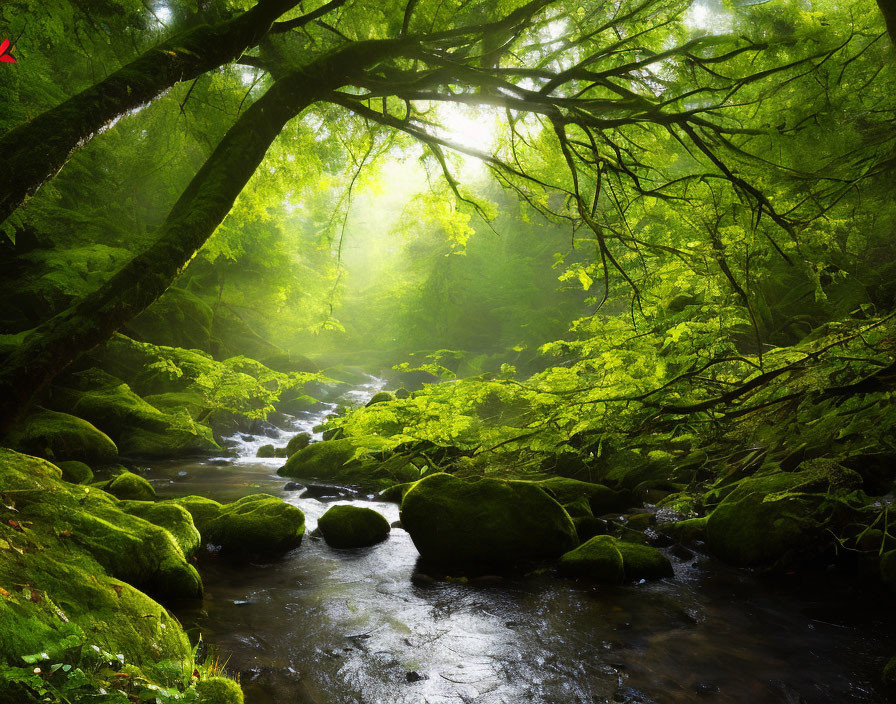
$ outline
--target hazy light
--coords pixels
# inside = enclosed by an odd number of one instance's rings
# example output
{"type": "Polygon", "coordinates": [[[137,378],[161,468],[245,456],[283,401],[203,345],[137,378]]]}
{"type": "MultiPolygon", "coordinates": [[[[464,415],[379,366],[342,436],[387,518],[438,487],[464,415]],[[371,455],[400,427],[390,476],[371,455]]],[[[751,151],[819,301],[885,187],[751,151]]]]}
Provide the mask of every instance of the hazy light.
{"type": "Polygon", "coordinates": [[[166,24],[172,20],[173,13],[170,7],[163,3],[153,6],[153,12],[157,20],[161,23],[166,24]]]}
{"type": "Polygon", "coordinates": [[[683,23],[688,28],[711,34],[723,34],[731,31],[733,26],[732,17],[717,0],[695,0],[684,15],[683,23]]]}
{"type": "Polygon", "coordinates": [[[481,151],[490,153],[496,138],[496,133],[494,116],[486,111],[450,103],[438,105],[437,112],[445,137],[463,146],[481,151]]]}

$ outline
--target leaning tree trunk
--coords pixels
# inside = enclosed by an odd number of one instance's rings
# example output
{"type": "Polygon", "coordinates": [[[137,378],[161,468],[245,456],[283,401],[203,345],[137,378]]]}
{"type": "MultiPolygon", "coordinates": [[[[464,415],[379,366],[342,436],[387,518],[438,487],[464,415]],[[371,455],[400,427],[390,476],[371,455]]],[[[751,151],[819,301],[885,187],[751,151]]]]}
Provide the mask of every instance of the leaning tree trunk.
{"type": "Polygon", "coordinates": [[[300,0],[260,0],[253,8],[233,19],[214,25],[204,25],[175,37],[148,51],[104,80],[10,131],[0,139],[0,224],[45,182],[57,173],[73,151],[111,121],[152,100],[178,82],[191,79],[238,58],[246,48],[256,45],[265,35],[278,17],[298,4],[300,0]]]}
{"type": "Polygon", "coordinates": [[[893,44],[896,45],[896,0],[876,0],[885,21],[889,36],[893,44]]]}
{"type": "Polygon", "coordinates": [[[99,289],[32,331],[19,346],[0,363],[0,431],[7,428],[38,391],[80,356],[110,338],[120,327],[139,314],[165,291],[183,270],[229,212],[235,200],[286,123],[328,92],[345,84],[358,72],[401,49],[408,40],[383,40],[353,43],[279,80],[238,119],[177,201],[162,226],[154,244],[127,264],[99,289]]]}

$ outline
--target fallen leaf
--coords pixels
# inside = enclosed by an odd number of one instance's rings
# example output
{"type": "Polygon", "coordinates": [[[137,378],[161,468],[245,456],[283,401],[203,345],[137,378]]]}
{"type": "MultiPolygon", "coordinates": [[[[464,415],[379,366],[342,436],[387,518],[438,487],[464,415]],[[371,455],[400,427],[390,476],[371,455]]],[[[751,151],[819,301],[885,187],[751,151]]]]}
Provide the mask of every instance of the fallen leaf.
{"type": "Polygon", "coordinates": [[[4,589],[5,588],[0,587],[0,596],[7,598],[11,598],[11,593],[4,589]]]}
{"type": "Polygon", "coordinates": [[[69,530],[63,530],[59,533],[61,537],[71,537],[73,533],[69,530]]]}
{"type": "Polygon", "coordinates": [[[10,519],[9,518],[8,523],[8,524],[16,530],[23,532],[24,530],[21,525],[17,521],[10,519]]]}
{"type": "Polygon", "coordinates": [[[114,589],[118,597],[121,597],[121,595],[123,588],[121,585],[113,585],[113,589],[114,589]]]}
{"type": "Polygon", "coordinates": [[[30,592],[29,599],[34,603],[40,603],[42,599],[41,595],[35,588],[30,588],[30,592]]]}

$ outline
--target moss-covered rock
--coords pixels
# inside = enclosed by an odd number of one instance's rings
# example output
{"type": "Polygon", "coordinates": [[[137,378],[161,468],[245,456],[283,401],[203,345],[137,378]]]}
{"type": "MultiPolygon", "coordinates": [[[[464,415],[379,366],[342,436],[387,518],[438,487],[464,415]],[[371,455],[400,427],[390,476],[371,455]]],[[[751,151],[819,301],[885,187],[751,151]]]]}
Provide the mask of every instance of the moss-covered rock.
{"type": "Polygon", "coordinates": [[[201,704],[244,704],[244,699],[242,691],[239,685],[235,681],[220,677],[211,677],[197,683],[196,690],[201,704]]]}
{"type": "Polygon", "coordinates": [[[386,518],[370,508],[347,505],[338,505],[330,508],[322,515],[318,522],[318,527],[327,543],[332,547],[341,548],[350,548],[370,546],[386,539],[391,529],[390,525],[386,518]]]}
{"type": "Polygon", "coordinates": [[[890,688],[896,688],[896,655],[888,661],[883,670],[882,677],[883,682],[890,688]]]}
{"type": "Polygon", "coordinates": [[[565,477],[552,477],[547,479],[535,480],[531,482],[544,489],[562,504],[572,503],[584,498],[588,503],[593,514],[598,515],[626,509],[627,502],[624,495],[609,488],[605,485],[577,480],[565,477]]]}
{"type": "Polygon", "coordinates": [[[441,563],[456,564],[481,562],[506,563],[554,557],[567,551],[579,543],[572,520],[563,508],[541,488],[529,483],[486,478],[475,481],[465,481],[444,473],[437,473],[420,480],[405,493],[401,507],[401,520],[421,555],[426,559],[441,563]]]}
{"type": "Polygon", "coordinates": [[[175,504],[183,508],[190,514],[197,529],[202,534],[204,526],[220,515],[223,505],[216,501],[205,497],[193,495],[183,497],[179,497],[175,499],[171,499],[158,503],[163,504],[175,504]]]}
{"type": "Polygon", "coordinates": [[[141,518],[168,531],[176,541],[187,559],[192,558],[198,551],[201,544],[201,540],[199,532],[196,528],[191,514],[182,506],[171,503],[158,503],[151,501],[142,501],[124,500],[119,503],[119,508],[128,513],[141,518]]]}
{"type": "Polygon", "coordinates": [[[20,421],[13,427],[3,440],[7,445],[22,452],[52,460],[77,460],[93,464],[109,463],[117,459],[118,449],[110,437],[85,420],[68,414],[39,408],[20,421]]]}
{"type": "Polygon", "coordinates": [[[625,578],[624,566],[621,553],[616,546],[617,541],[610,536],[600,535],[590,539],[575,549],[562,555],[558,562],[558,571],[565,576],[590,579],[603,584],[622,584],[625,578]]]}
{"type": "Polygon", "coordinates": [[[625,581],[652,580],[673,576],[673,570],[670,562],[662,553],[652,547],[621,541],[606,535],[600,535],[592,538],[575,549],[563,555],[558,562],[558,569],[562,575],[589,579],[606,584],[619,584],[625,581]]]}
{"type": "MultiPolygon", "coordinates": [[[[102,491],[61,481],[61,471],[49,463],[0,448],[0,490],[16,497],[14,524],[28,526],[26,531],[18,531],[4,519],[3,525],[17,534],[1,536],[11,543],[24,542],[36,549],[43,542],[61,546],[60,552],[48,552],[48,557],[67,563],[71,555],[73,571],[78,568],[77,560],[89,557],[90,565],[99,564],[98,575],[106,574],[163,599],[201,596],[202,586],[198,573],[188,562],[180,545],[168,530],[122,510],[118,501],[102,491]]],[[[21,583],[22,570],[30,574],[30,568],[13,560],[10,569],[17,572],[15,584],[21,583]]],[[[36,554],[32,563],[35,570],[50,569],[36,554]]],[[[6,558],[8,551],[0,550],[0,561],[6,558]]]]}
{"type": "Polygon", "coordinates": [[[862,483],[859,475],[832,462],[822,460],[803,464],[800,472],[780,472],[741,480],[728,491],[721,502],[709,516],[706,525],[706,542],[711,552],[727,562],[741,566],[772,566],[783,567],[812,557],[825,549],[833,539],[831,531],[835,533],[853,514],[852,506],[862,503],[854,491],[862,483]]]}
{"type": "Polygon", "coordinates": [[[573,519],[588,516],[593,516],[593,513],[589,503],[586,497],[581,497],[571,502],[562,504],[564,508],[573,519]]]}
{"type": "Polygon", "coordinates": [[[691,544],[699,540],[705,540],[708,517],[701,517],[663,524],[660,529],[660,532],[669,536],[679,542],[685,544],[691,544]]]}
{"type": "Polygon", "coordinates": [[[392,394],[386,391],[380,391],[373,395],[366,405],[368,407],[381,403],[392,401],[395,399],[392,394]]]}
{"type": "Polygon", "coordinates": [[[304,449],[310,445],[312,437],[309,433],[302,432],[295,435],[288,441],[286,448],[288,457],[300,450],[304,449]]]}
{"type": "Polygon", "coordinates": [[[580,517],[574,517],[573,520],[576,530],[580,542],[584,542],[597,535],[603,535],[608,533],[610,529],[609,524],[603,519],[592,516],[582,516],[580,517]]]}
{"type": "Polygon", "coordinates": [[[311,444],[290,456],[285,465],[277,471],[282,476],[319,480],[327,482],[356,484],[366,488],[378,490],[396,483],[417,479],[420,473],[406,458],[397,456],[385,457],[382,452],[391,446],[387,439],[376,436],[364,436],[329,440],[311,444]]]}
{"type": "Polygon", "coordinates": [[[220,449],[213,439],[210,428],[195,422],[187,410],[180,409],[169,413],[163,412],[134,393],[126,383],[98,369],[91,369],[67,377],[65,381],[53,387],[47,401],[53,408],[85,418],[113,438],[122,454],[132,456],[173,456],[187,454],[212,452],[220,449]]]}
{"type": "Polygon", "coordinates": [[[299,509],[269,494],[254,494],[228,504],[222,504],[203,497],[191,496],[170,500],[162,503],[171,503],[182,507],[190,513],[204,543],[219,546],[224,553],[237,554],[264,555],[281,553],[298,545],[304,533],[304,513],[299,509]]]}
{"type": "Polygon", "coordinates": [[[94,477],[93,472],[89,466],[82,462],[72,460],[63,462],[55,462],[62,472],[62,478],[66,481],[76,484],[86,484],[92,481],[94,477]]]}
{"type": "Polygon", "coordinates": [[[150,501],[156,498],[156,492],[150,483],[144,478],[131,472],[127,471],[115,477],[103,487],[105,491],[120,499],[126,500],[145,501],[150,501]]]}
{"type": "Polygon", "coordinates": [[[272,458],[276,457],[276,451],[275,447],[271,444],[267,444],[259,447],[256,453],[256,457],[261,458],[272,458]]]}

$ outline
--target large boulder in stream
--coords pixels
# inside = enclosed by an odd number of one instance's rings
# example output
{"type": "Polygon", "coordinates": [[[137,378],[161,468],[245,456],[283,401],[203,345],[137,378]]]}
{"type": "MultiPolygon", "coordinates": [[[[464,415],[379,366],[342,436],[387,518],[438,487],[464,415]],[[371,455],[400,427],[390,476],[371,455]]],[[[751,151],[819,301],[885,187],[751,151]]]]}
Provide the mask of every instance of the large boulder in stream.
{"type": "Polygon", "coordinates": [[[337,548],[352,548],[369,546],[381,542],[387,538],[391,528],[387,519],[379,513],[369,508],[346,505],[338,505],[330,508],[322,515],[318,522],[318,527],[328,545],[337,548]]]}
{"type": "Polygon", "coordinates": [[[386,452],[391,445],[388,439],[376,436],[365,436],[328,440],[310,444],[291,455],[284,466],[277,471],[279,475],[294,478],[310,479],[341,484],[354,484],[365,488],[377,490],[419,478],[419,470],[411,464],[407,458],[399,455],[388,456],[386,452]]]}
{"type": "Polygon", "coordinates": [[[38,408],[16,423],[3,440],[6,445],[22,452],[52,460],[76,460],[92,464],[103,464],[114,462],[118,456],[118,450],[111,438],[87,421],[69,414],[38,408]]]}
{"type": "Polygon", "coordinates": [[[179,505],[190,513],[204,543],[220,547],[223,553],[251,555],[268,555],[282,553],[298,545],[304,535],[305,519],[303,512],[296,507],[268,494],[253,494],[228,504],[221,504],[205,497],[189,496],[162,502],[179,505]]]}
{"type": "Polygon", "coordinates": [[[620,584],[626,581],[653,580],[673,576],[673,569],[671,563],[660,551],[648,546],[622,541],[608,535],[599,535],[590,539],[575,549],[563,555],[558,562],[558,570],[562,575],[592,580],[604,584],[620,584]]]}
{"type": "Polygon", "coordinates": [[[538,486],[529,483],[488,478],[471,481],[463,480],[446,473],[437,473],[418,481],[405,493],[401,506],[401,521],[423,558],[443,564],[486,563],[511,563],[557,557],[578,545],[576,530],[571,518],[559,503],[538,486]]]}
{"type": "Polygon", "coordinates": [[[728,563],[740,566],[758,566],[785,567],[815,556],[831,545],[838,530],[849,522],[865,501],[857,490],[862,484],[860,475],[830,460],[820,459],[802,463],[798,472],[779,472],[743,479],[720,490],[716,489],[707,496],[724,496],[706,520],[706,543],[710,551],[728,563]]]}

